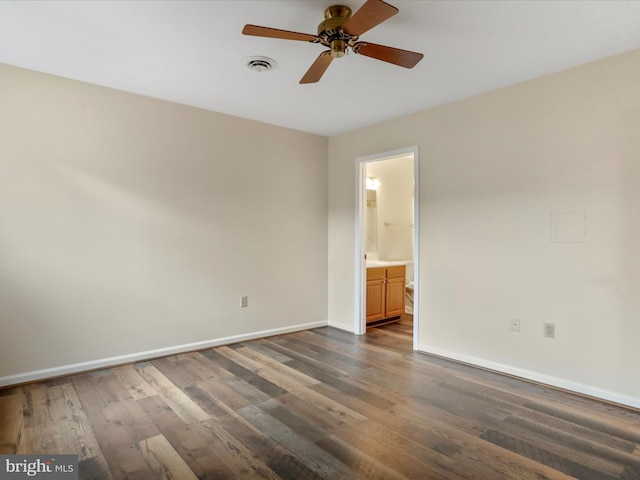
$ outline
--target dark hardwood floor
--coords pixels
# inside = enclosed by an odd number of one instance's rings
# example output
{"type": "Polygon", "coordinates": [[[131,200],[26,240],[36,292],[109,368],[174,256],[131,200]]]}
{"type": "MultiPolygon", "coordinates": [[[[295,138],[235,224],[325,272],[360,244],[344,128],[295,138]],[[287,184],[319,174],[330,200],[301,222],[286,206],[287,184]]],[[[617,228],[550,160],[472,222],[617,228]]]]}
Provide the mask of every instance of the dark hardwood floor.
{"type": "Polygon", "coordinates": [[[80,479],[404,479],[640,479],[640,413],[412,351],[410,316],[400,322],[369,330],[362,338],[331,328],[322,328],[148,361],[0,390],[0,453],[79,453],[80,479]]]}

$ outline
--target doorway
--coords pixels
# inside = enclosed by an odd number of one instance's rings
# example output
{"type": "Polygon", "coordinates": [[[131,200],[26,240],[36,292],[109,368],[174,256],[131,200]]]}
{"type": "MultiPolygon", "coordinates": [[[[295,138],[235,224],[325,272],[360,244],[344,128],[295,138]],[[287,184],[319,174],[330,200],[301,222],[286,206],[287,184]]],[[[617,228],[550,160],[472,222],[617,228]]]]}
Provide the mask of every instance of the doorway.
{"type": "MultiPolygon", "coordinates": [[[[417,146],[406,148],[359,158],[356,159],[356,190],[357,194],[356,211],[355,318],[355,334],[366,334],[366,314],[367,252],[375,245],[376,250],[381,249],[380,254],[392,260],[403,260],[396,257],[405,256],[407,235],[411,243],[413,266],[413,299],[413,349],[417,350],[419,322],[419,274],[419,182],[418,170],[419,162],[417,146]],[[397,221],[376,215],[371,210],[372,200],[378,209],[382,203],[375,199],[367,188],[367,171],[380,171],[378,167],[382,167],[382,162],[400,159],[404,162],[408,161],[412,163],[412,199],[413,205],[412,218],[404,217],[397,221]],[[396,242],[394,247],[385,244],[383,238],[371,238],[375,233],[373,227],[368,229],[372,224],[372,216],[376,216],[377,231],[404,239],[404,248],[402,242],[396,242]]],[[[369,177],[369,182],[380,179],[369,177]]],[[[386,260],[377,258],[382,265],[386,260]]]]}

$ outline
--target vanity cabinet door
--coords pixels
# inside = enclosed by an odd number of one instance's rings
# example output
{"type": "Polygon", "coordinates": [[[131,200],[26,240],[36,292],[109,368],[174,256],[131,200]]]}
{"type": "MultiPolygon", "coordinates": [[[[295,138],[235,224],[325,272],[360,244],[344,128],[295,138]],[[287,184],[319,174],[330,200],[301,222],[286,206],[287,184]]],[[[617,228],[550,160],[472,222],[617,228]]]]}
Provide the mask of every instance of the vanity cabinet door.
{"type": "Polygon", "coordinates": [[[405,313],[405,285],[406,281],[405,274],[405,266],[393,267],[387,268],[386,289],[386,307],[385,318],[396,317],[405,313]]]}
{"type": "Polygon", "coordinates": [[[366,304],[366,323],[377,321],[385,318],[386,295],[385,282],[385,268],[368,268],[367,273],[366,304]]]}

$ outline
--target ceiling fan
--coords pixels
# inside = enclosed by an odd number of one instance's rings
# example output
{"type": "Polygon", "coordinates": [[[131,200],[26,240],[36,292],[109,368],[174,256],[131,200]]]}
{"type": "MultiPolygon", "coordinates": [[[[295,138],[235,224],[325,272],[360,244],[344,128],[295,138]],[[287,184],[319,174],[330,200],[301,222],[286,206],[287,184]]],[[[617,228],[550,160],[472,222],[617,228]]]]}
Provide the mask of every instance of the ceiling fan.
{"type": "Polygon", "coordinates": [[[397,8],[380,0],[368,0],[354,15],[348,6],[335,5],[326,9],[324,13],[325,20],[318,25],[318,35],[309,34],[253,25],[245,25],[242,32],[246,35],[319,43],[330,49],[320,54],[299,82],[302,84],[318,82],[334,58],[342,58],[350,49],[355,53],[397,65],[407,68],[412,68],[423,58],[423,54],[359,40],[359,36],[390,18],[398,12],[397,8]]]}

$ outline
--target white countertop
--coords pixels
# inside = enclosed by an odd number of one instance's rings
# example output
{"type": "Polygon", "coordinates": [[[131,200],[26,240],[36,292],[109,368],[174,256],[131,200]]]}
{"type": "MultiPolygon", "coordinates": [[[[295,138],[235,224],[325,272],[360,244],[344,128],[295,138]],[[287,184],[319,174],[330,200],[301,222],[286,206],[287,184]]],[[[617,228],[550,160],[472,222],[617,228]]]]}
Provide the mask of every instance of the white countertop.
{"type": "Polygon", "coordinates": [[[406,265],[414,262],[411,260],[397,260],[393,261],[379,260],[366,260],[366,268],[371,268],[391,266],[395,266],[406,265]]]}

